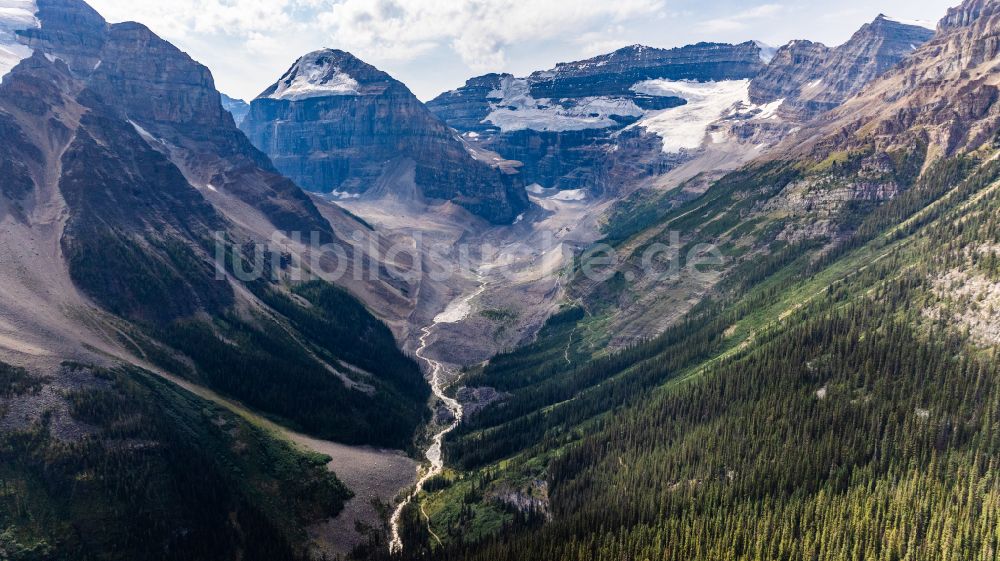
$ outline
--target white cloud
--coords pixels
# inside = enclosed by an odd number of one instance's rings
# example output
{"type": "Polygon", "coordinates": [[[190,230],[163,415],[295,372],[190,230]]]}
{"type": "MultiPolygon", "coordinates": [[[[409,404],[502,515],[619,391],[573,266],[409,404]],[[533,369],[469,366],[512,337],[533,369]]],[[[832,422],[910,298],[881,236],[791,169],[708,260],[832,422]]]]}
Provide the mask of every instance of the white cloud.
{"type": "Polygon", "coordinates": [[[578,60],[636,43],[669,48],[699,41],[742,41],[755,38],[778,46],[792,39],[813,39],[833,45],[844,40],[880,12],[908,18],[937,19],[954,0],[842,0],[833,8],[829,3],[801,0],[575,0],[560,2],[553,0],[86,0],[111,21],[140,21],[212,69],[220,88],[230,94],[251,98],[270,85],[303,53],[325,47],[342,48],[379,67],[407,84],[424,100],[464,83],[468,77],[490,71],[507,71],[520,75],[551,67],[559,61],[578,60]]]}
{"type": "Polygon", "coordinates": [[[436,46],[447,45],[473,70],[495,70],[505,65],[507,48],[517,42],[546,40],[558,37],[591,31],[613,22],[654,15],[663,9],[665,0],[620,0],[614,3],[603,0],[577,0],[571,4],[551,2],[526,2],[518,0],[407,0],[401,3],[394,0],[343,0],[319,9],[319,26],[340,42],[385,58],[408,59],[436,46]]]}
{"type": "Polygon", "coordinates": [[[133,20],[142,22],[168,38],[180,38],[194,33],[231,35],[251,39],[256,34],[279,31],[295,25],[292,15],[303,6],[311,4],[312,0],[173,0],[169,2],[138,2],[134,0],[90,0],[90,4],[111,21],[133,20]]]}
{"type": "Polygon", "coordinates": [[[133,19],[145,22],[169,39],[179,40],[191,34],[221,34],[243,40],[251,53],[271,47],[275,35],[301,31],[326,37],[329,45],[357,52],[375,60],[412,60],[441,45],[451,49],[473,70],[495,70],[505,65],[508,47],[518,42],[550,39],[595,31],[612,23],[653,16],[663,11],[666,0],[576,0],[572,3],[507,0],[176,0],[169,2],[137,2],[133,0],[93,0],[93,6],[113,20],[133,19]]]}
{"type": "Polygon", "coordinates": [[[735,31],[749,28],[756,21],[773,17],[777,15],[784,10],[784,6],[777,4],[764,4],[727,17],[712,19],[703,22],[699,25],[704,31],[718,33],[735,31]]]}

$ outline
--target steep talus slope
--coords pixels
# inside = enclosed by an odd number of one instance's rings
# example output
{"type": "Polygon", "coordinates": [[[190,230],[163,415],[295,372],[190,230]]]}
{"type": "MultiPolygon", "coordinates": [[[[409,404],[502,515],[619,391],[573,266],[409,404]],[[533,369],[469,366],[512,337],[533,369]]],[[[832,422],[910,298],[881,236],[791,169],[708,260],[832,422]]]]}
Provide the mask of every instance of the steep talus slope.
{"type": "Polygon", "coordinates": [[[411,196],[415,186],[417,196],[450,201],[494,223],[509,223],[528,206],[519,177],[505,173],[487,161],[481,161],[401,83],[344,51],[326,50],[308,54],[297,61],[281,79],[252,102],[250,113],[241,125],[253,143],[267,153],[281,171],[308,190],[323,193],[411,196]],[[412,166],[412,178],[400,177],[399,169],[412,166]],[[388,193],[378,192],[377,185],[388,183],[388,193]]]}
{"type": "Polygon", "coordinates": [[[500,356],[470,376],[469,385],[493,387],[513,397],[468,419],[450,442],[449,459],[464,470],[437,483],[423,502],[433,537],[416,521],[411,533],[415,559],[430,550],[439,559],[513,560],[791,558],[940,559],[943,553],[983,561],[995,557],[1000,488],[994,469],[998,443],[993,411],[1000,400],[1000,340],[995,311],[1000,304],[1000,171],[991,103],[970,107],[957,91],[982,92],[996,77],[990,54],[995,44],[994,3],[971,0],[945,18],[936,37],[905,62],[790,143],[782,156],[757,161],[711,185],[704,195],[674,209],[626,242],[638,245],[601,285],[605,298],[629,289],[626,272],[640,272],[642,249],[656,243],[681,243],[679,275],[665,275],[659,291],[696,272],[689,249],[704,243],[719,248],[725,260],[708,268],[721,274],[710,293],[657,338],[605,356],[597,332],[602,327],[590,301],[569,302],[531,346],[500,356]]]}

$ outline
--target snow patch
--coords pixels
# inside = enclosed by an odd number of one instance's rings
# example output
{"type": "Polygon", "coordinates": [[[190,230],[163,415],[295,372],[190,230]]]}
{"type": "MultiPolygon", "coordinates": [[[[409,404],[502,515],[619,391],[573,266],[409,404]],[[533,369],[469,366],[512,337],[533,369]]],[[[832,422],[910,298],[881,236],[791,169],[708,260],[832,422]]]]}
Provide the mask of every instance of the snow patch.
{"type": "Polygon", "coordinates": [[[31,56],[34,52],[18,40],[17,32],[39,27],[40,23],[36,16],[38,9],[34,0],[0,0],[0,82],[16,66],[23,60],[31,56]]]}
{"type": "Polygon", "coordinates": [[[453,302],[442,312],[436,316],[433,320],[435,324],[451,324],[460,322],[466,319],[471,314],[472,308],[471,299],[460,299],[453,302]]]}
{"type": "Polygon", "coordinates": [[[545,200],[550,201],[573,202],[585,201],[588,197],[588,193],[584,189],[564,190],[559,190],[555,188],[546,188],[537,183],[528,186],[526,190],[529,194],[534,196],[533,201],[540,201],[545,200]]]}
{"type": "Polygon", "coordinates": [[[760,50],[760,58],[765,64],[769,64],[776,54],[778,50],[778,48],[765,43],[760,41],[754,41],[754,42],[760,50]]]}
{"type": "Polygon", "coordinates": [[[338,199],[357,199],[361,197],[361,193],[355,193],[344,191],[333,190],[328,194],[332,197],[338,199]]]}
{"type": "Polygon", "coordinates": [[[304,57],[279,81],[277,89],[268,97],[276,100],[298,101],[311,98],[335,96],[347,96],[358,95],[359,83],[353,78],[321,54],[311,54],[304,57]]]}
{"type": "Polygon", "coordinates": [[[149,132],[137,123],[131,120],[127,120],[133,127],[136,131],[143,139],[145,141],[152,146],[155,144],[166,145],[166,143],[161,139],[156,137],[149,132]]]}
{"type": "Polygon", "coordinates": [[[896,23],[925,28],[925,29],[936,30],[936,25],[932,22],[927,20],[911,19],[903,19],[886,16],[882,16],[885,20],[896,23]]]}
{"type": "Polygon", "coordinates": [[[581,189],[574,190],[564,190],[549,198],[554,200],[565,201],[581,201],[586,199],[587,195],[585,191],[581,189]]]}
{"type": "Polygon", "coordinates": [[[754,118],[763,120],[768,119],[778,119],[778,111],[785,101],[785,97],[775,101],[761,106],[754,106],[755,109],[759,109],[760,113],[754,116],[756,117],[754,118]]]}
{"type": "Polygon", "coordinates": [[[549,99],[536,99],[531,96],[529,79],[504,76],[499,88],[490,92],[486,97],[491,103],[492,110],[482,122],[496,125],[504,132],[523,130],[554,131],[566,131],[609,128],[621,125],[611,116],[626,117],[641,117],[645,113],[632,100],[624,98],[600,97],[587,97],[578,99],[554,101],[549,99]]]}
{"type": "MultiPolygon", "coordinates": [[[[675,153],[699,148],[705,140],[710,126],[736,107],[753,108],[749,101],[749,80],[730,80],[714,82],[675,81],[669,80],[648,80],[635,85],[631,89],[637,93],[655,96],[678,97],[687,101],[685,105],[654,113],[634,125],[645,129],[661,137],[664,153],[675,153]]],[[[780,102],[773,102],[777,104],[771,111],[775,113],[780,102]]]]}

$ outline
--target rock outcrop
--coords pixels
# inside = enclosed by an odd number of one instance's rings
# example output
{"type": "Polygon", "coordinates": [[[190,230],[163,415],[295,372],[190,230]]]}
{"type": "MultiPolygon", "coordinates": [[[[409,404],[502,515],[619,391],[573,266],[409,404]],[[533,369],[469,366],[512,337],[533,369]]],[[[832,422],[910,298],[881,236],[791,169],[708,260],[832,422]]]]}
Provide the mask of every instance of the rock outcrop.
{"type": "Polygon", "coordinates": [[[350,196],[362,194],[449,200],[492,222],[511,223],[528,205],[520,177],[507,173],[487,161],[478,160],[479,154],[423,105],[402,83],[344,51],[323,49],[300,58],[282,78],[251,103],[251,111],[241,126],[254,144],[268,154],[279,170],[310,191],[350,196]]]}
{"type": "Polygon", "coordinates": [[[762,71],[765,65],[761,48],[756,42],[747,42],[735,45],[718,43],[700,43],[672,49],[663,49],[637,45],[626,47],[608,54],[581,61],[558,64],[554,69],[535,72],[529,77],[532,95],[537,98],[561,99],[600,96],[634,96],[632,87],[639,82],[656,79],[700,81],[740,80],[752,78],[762,71]]]}

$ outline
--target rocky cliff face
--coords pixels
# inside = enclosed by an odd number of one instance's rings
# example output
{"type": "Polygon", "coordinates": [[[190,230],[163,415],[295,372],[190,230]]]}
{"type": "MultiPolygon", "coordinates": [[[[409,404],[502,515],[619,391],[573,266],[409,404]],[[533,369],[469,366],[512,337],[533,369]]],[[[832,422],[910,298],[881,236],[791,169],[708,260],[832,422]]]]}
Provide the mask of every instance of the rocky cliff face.
{"type": "Polygon", "coordinates": [[[784,100],[779,111],[782,115],[796,121],[803,122],[838,106],[862,89],[865,85],[894,67],[932,37],[935,32],[921,26],[898,22],[882,15],[861,28],[847,43],[835,48],[808,41],[794,41],[781,48],[763,73],[752,81],[750,89],[751,102],[763,104],[784,100]]]}
{"type": "Polygon", "coordinates": [[[23,42],[33,49],[40,50],[64,61],[74,72],[85,74],[93,70],[100,60],[100,52],[106,42],[107,25],[103,18],[86,3],[69,0],[35,0],[35,6],[39,25],[23,32],[21,36],[23,42]]]}
{"type": "MultiPolygon", "coordinates": [[[[958,28],[975,26],[980,17],[985,17],[989,18],[993,16],[997,8],[995,3],[988,0],[969,0],[954,8],[949,9],[948,13],[939,24],[938,29],[942,31],[950,31],[958,28]]],[[[988,26],[990,22],[983,22],[984,25],[988,26]]]]}
{"type": "Polygon", "coordinates": [[[402,83],[344,51],[327,50],[311,53],[299,59],[280,80],[251,103],[251,111],[241,126],[254,144],[269,155],[280,171],[310,191],[350,196],[366,193],[370,195],[416,196],[451,201],[494,223],[510,222],[527,207],[527,198],[519,178],[477,159],[463,140],[428,110],[402,83]]]}
{"type": "Polygon", "coordinates": [[[736,45],[713,43],[701,43],[673,49],[662,49],[636,45],[623,48],[612,53],[577,62],[558,64],[554,69],[535,72],[529,77],[532,97],[558,99],[602,96],[635,96],[632,87],[639,82],[656,79],[706,81],[736,80],[752,78],[764,69],[761,47],[752,41],[736,45]]]}
{"type": "MultiPolygon", "coordinates": [[[[469,80],[464,87],[443,94],[428,103],[428,107],[471,142],[521,163],[526,182],[564,189],[587,188],[603,192],[622,180],[602,173],[604,157],[616,144],[615,136],[621,131],[653,113],[686,104],[687,100],[681,95],[664,94],[641,86],[654,81],[714,81],[733,82],[751,79],[763,70],[762,50],[757,44],[750,42],[738,45],[704,43],[673,49],[659,49],[636,45],[583,61],[560,64],[550,70],[536,72],[523,79],[506,74],[490,74],[469,80]]],[[[670,165],[662,162],[654,167],[670,165]]]]}
{"type": "Polygon", "coordinates": [[[88,86],[118,112],[119,116],[134,123],[156,140],[196,187],[207,193],[214,189],[223,191],[260,210],[280,229],[306,232],[319,231],[329,240],[333,237],[332,229],[305,194],[291,181],[279,174],[265,155],[256,149],[237,128],[231,115],[223,108],[210,71],[139,23],[126,23],[109,26],[100,56],[100,63],[90,72],[88,86]]]}

